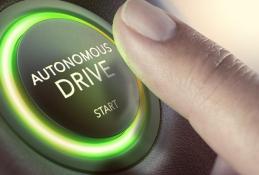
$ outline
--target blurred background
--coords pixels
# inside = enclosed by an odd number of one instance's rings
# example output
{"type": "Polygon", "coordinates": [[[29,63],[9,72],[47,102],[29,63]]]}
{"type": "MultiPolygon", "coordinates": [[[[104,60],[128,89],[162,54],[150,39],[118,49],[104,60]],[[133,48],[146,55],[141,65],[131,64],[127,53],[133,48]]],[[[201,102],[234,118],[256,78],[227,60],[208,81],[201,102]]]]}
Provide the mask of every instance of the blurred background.
{"type": "Polygon", "coordinates": [[[215,41],[222,46],[233,53],[237,57],[248,65],[255,70],[259,72],[259,4],[259,0],[153,0],[153,3],[165,9],[173,14],[200,32],[209,38],[215,41]]]}

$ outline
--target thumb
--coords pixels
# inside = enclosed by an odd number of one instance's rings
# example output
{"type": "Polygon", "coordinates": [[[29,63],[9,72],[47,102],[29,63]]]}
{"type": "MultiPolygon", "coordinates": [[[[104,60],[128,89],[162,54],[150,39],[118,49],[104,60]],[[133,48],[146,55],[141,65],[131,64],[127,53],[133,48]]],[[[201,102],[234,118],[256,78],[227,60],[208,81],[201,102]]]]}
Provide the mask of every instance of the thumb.
{"type": "Polygon", "coordinates": [[[241,173],[246,174],[259,174],[259,168],[256,163],[259,162],[259,120],[258,116],[259,94],[259,87],[257,74],[251,70],[227,51],[177,19],[168,15],[163,11],[142,0],[128,0],[118,12],[114,21],[114,36],[118,47],[126,62],[136,75],[158,96],[169,105],[182,115],[186,117],[194,128],[211,147],[222,157],[241,173]]]}

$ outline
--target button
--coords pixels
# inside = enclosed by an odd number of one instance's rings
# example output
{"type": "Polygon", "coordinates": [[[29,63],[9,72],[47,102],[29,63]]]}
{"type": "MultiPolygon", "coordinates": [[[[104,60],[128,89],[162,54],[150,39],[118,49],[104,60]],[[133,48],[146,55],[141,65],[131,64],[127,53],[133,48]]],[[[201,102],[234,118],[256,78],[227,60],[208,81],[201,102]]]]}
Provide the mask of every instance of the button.
{"type": "Polygon", "coordinates": [[[1,20],[0,27],[0,112],[2,116],[15,133],[29,146],[48,159],[75,170],[90,172],[112,172],[127,168],[136,164],[146,156],[152,148],[159,131],[160,120],[159,101],[131,72],[116,49],[111,32],[111,26],[94,14],[80,7],[61,1],[44,0],[46,1],[24,1],[16,3],[0,12],[1,20]]]}
{"type": "Polygon", "coordinates": [[[65,128],[88,137],[103,138],[113,136],[128,128],[133,121],[137,113],[139,106],[139,97],[137,83],[136,79],[126,66],[119,54],[113,42],[108,35],[92,27],[75,21],[60,19],[42,21],[29,29],[21,40],[18,52],[18,63],[20,75],[23,83],[29,95],[35,102],[40,109],[49,117],[65,128]]]}

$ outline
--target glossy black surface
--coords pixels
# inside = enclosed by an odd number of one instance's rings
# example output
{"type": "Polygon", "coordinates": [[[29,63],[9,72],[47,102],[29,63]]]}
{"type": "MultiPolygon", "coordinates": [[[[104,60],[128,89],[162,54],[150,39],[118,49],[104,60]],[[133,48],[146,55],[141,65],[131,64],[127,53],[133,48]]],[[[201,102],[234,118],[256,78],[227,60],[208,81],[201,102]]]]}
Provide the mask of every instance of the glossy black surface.
{"type": "Polygon", "coordinates": [[[94,29],[78,22],[66,20],[49,20],[38,23],[28,30],[21,40],[18,50],[18,66],[22,82],[33,102],[35,102],[40,110],[45,113],[46,117],[52,119],[65,128],[79,134],[87,137],[100,138],[110,137],[118,134],[128,128],[135,118],[139,107],[139,96],[137,82],[136,78],[127,67],[117,50],[115,45],[107,38],[94,29]]]}

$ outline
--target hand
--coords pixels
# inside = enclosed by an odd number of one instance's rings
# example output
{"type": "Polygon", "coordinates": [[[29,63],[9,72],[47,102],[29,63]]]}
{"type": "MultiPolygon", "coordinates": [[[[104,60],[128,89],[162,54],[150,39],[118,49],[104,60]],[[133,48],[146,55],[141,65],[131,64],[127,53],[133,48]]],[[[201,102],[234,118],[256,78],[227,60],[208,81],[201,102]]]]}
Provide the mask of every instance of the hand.
{"type": "Polygon", "coordinates": [[[116,15],[113,26],[115,41],[125,61],[133,71],[145,84],[151,90],[166,103],[187,119],[204,140],[215,150],[222,159],[218,159],[212,174],[230,174],[235,172],[229,167],[233,167],[238,173],[252,175],[259,174],[259,76],[230,53],[176,18],[142,0],[128,0],[120,9],[116,15]],[[231,166],[226,166],[225,160],[231,166]]]}

